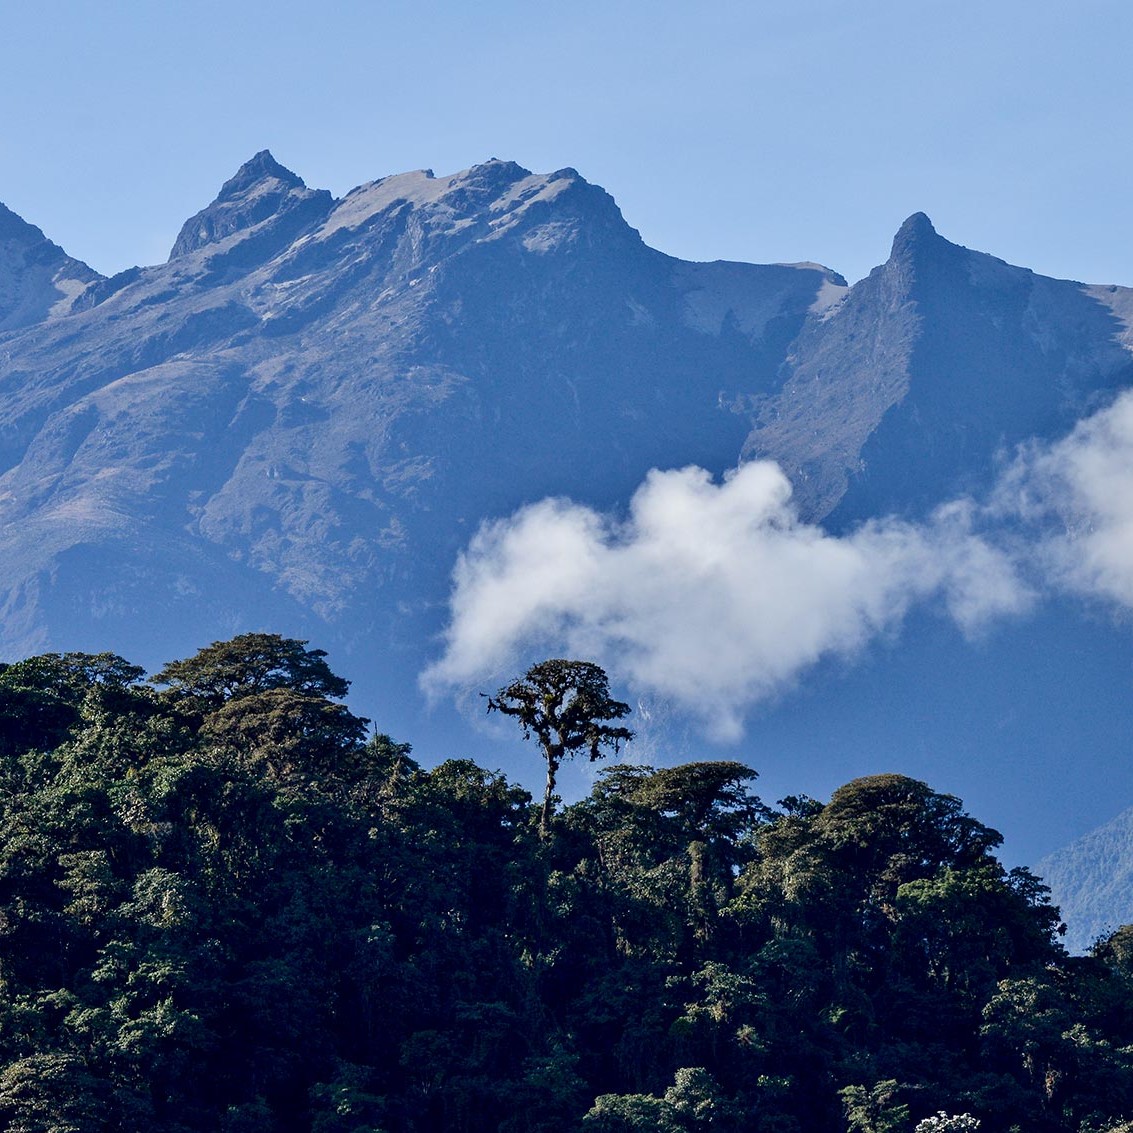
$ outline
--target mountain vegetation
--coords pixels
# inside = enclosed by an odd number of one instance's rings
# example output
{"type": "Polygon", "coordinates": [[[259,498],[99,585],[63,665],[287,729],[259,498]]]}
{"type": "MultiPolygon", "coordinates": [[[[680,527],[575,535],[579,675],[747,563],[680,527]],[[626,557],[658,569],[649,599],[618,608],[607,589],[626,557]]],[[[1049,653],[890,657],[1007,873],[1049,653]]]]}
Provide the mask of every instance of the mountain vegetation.
{"type": "MultiPolygon", "coordinates": [[[[1133,1118],[1133,928],[1121,929],[1086,957],[1069,957],[1058,942],[1058,915],[1035,876],[997,861],[998,834],[924,783],[892,773],[853,780],[823,803],[800,795],[769,806],[751,791],[756,771],[739,762],[697,762],[659,770],[620,761],[604,768],[589,795],[540,826],[541,806],[498,773],[457,758],[428,770],[343,704],[346,685],[304,641],[248,633],[168,665],[153,677],[114,654],[43,654],[2,668],[0,689],[0,1124],[16,1132],[412,1133],[416,1131],[790,1133],[974,1130],[1100,1133],[1133,1118]]],[[[584,673],[600,694],[590,707],[597,739],[622,715],[598,673],[584,673]]],[[[578,706],[574,729],[585,733],[587,706],[564,682],[563,704],[578,706]]]]}

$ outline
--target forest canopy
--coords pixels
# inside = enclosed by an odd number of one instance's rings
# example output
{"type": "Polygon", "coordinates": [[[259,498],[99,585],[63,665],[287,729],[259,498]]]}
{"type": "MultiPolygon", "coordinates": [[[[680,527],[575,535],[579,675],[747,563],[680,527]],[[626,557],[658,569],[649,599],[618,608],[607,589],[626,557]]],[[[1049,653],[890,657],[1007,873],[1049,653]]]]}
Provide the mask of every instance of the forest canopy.
{"type": "MultiPolygon", "coordinates": [[[[756,771],[740,762],[702,761],[664,769],[610,761],[585,799],[555,811],[498,773],[457,758],[430,769],[343,704],[348,686],[305,641],[249,633],[169,664],[153,677],[113,654],[46,654],[0,668],[0,1128],[23,1131],[413,1133],[417,1131],[871,1133],[1021,1130],[1084,1133],[1128,1129],[1133,1107],[1133,929],[1121,929],[1086,958],[1066,955],[1041,881],[997,861],[998,834],[966,813],[960,801],[896,773],[846,783],[825,803],[797,795],[770,806],[753,793],[756,771]]],[[[623,716],[600,679],[605,725],[623,716]]]]}

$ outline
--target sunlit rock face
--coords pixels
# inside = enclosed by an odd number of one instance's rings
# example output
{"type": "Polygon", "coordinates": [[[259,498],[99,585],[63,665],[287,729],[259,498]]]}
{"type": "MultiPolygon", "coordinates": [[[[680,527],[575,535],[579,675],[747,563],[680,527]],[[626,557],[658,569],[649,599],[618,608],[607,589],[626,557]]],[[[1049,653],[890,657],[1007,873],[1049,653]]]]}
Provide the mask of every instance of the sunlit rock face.
{"type": "Polygon", "coordinates": [[[547,494],[567,493],[604,507],[624,499],[649,468],[696,462],[720,472],[735,464],[749,426],[745,407],[777,389],[782,360],[810,313],[843,293],[844,281],[822,267],[684,263],[646,247],[607,194],[569,169],[542,176],[496,159],[449,177],[417,171],[370,182],[338,200],[305,184],[263,151],[225,183],[215,201],[185,223],[168,262],[103,279],[46,242],[38,231],[7,213],[0,255],[0,524],[2,644],[8,653],[100,643],[143,658],[249,625],[287,623],[354,643],[390,633],[392,623],[441,599],[454,555],[482,519],[547,494]]]}

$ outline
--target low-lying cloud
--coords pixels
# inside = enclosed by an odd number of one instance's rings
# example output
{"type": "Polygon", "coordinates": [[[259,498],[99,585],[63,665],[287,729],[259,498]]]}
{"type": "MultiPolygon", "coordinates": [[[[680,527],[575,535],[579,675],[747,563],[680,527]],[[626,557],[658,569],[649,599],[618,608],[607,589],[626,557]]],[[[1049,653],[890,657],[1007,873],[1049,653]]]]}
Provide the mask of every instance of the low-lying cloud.
{"type": "Polygon", "coordinates": [[[717,738],[735,738],[752,706],[782,691],[825,657],[852,658],[875,638],[895,634],[914,605],[936,604],[969,636],[1003,616],[1024,613],[1044,591],[1088,595],[1133,612],[1133,390],[1056,442],[1023,446],[983,505],[966,499],[944,505],[924,524],[880,519],[839,537],[798,519],[787,478],[773,462],[748,463],[717,483],[700,467],[650,472],[620,521],[564,499],[549,499],[482,526],[457,563],[443,655],[421,678],[433,695],[511,676],[525,659],[561,654],[594,659],[638,695],[659,697],[700,719],[717,738]]]}
{"type": "Polygon", "coordinates": [[[435,694],[510,674],[521,657],[540,653],[593,658],[637,692],[663,697],[695,716],[719,739],[736,738],[749,707],[779,692],[824,657],[852,657],[872,639],[895,631],[914,602],[939,601],[968,633],[995,616],[1022,611],[1032,598],[1009,557],[972,531],[972,506],[959,502],[940,509],[926,525],[877,520],[839,538],[797,518],[787,478],[775,464],[753,461],[718,482],[699,467],[650,472],[620,522],[565,499],[546,499],[507,518],[484,524],[457,563],[444,654],[422,677],[425,688],[435,694]]]}
{"type": "Polygon", "coordinates": [[[1133,611],[1133,392],[1126,392],[1109,407],[1080,422],[1067,437],[1051,445],[1033,444],[1024,448],[1000,484],[993,498],[993,512],[1001,519],[1021,519],[1035,535],[1030,554],[1050,586],[1104,599],[1133,611]]]}

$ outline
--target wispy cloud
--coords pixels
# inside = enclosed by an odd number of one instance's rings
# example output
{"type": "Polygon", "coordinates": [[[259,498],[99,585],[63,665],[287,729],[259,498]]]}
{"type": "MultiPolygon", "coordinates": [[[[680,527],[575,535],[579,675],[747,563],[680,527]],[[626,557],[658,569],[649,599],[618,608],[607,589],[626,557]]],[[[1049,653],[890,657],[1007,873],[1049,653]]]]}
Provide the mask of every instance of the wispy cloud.
{"type": "Polygon", "coordinates": [[[775,464],[754,461],[717,483],[700,467],[650,472],[634,496],[625,519],[614,519],[564,499],[549,499],[482,527],[456,565],[444,654],[422,675],[423,686],[435,695],[510,674],[526,659],[555,653],[596,659],[621,684],[698,718],[718,738],[736,737],[750,708],[785,689],[824,657],[852,658],[876,638],[897,633],[913,605],[936,604],[968,635],[1027,609],[1044,593],[1085,595],[1133,612],[1133,391],[1128,391],[1058,441],[1023,446],[984,503],[962,500],[943,505],[924,524],[880,519],[839,537],[797,519],[787,479],[775,464]]]}
{"type": "Polygon", "coordinates": [[[1029,554],[1050,586],[1108,600],[1126,609],[1133,609],[1133,391],[1121,394],[1111,406],[1080,422],[1066,438],[1049,445],[1034,443],[1024,448],[1003,478],[993,497],[992,512],[1001,521],[1021,520],[1033,535],[1029,554]]]}
{"type": "Polygon", "coordinates": [[[625,520],[614,520],[565,499],[548,499],[482,527],[457,563],[443,656],[421,677],[425,688],[435,694],[485,681],[514,667],[524,656],[560,654],[596,659],[619,681],[644,694],[660,696],[699,719],[718,738],[735,738],[750,707],[789,686],[805,670],[827,656],[852,657],[875,637],[896,631],[912,604],[936,600],[970,634],[994,617],[1023,611],[1033,597],[1009,556],[973,531],[974,507],[961,501],[942,508],[924,525],[877,520],[839,538],[798,519],[784,473],[773,463],[753,461],[717,483],[700,467],[650,472],[634,496],[625,520]]]}

